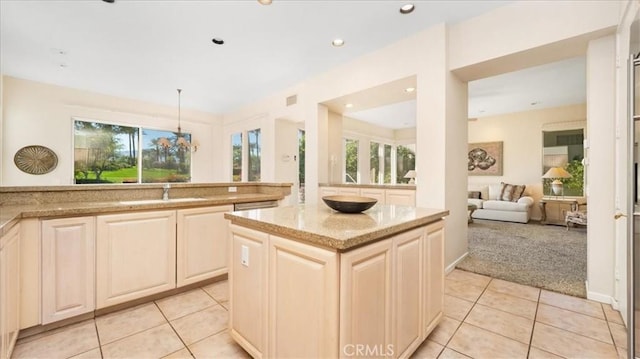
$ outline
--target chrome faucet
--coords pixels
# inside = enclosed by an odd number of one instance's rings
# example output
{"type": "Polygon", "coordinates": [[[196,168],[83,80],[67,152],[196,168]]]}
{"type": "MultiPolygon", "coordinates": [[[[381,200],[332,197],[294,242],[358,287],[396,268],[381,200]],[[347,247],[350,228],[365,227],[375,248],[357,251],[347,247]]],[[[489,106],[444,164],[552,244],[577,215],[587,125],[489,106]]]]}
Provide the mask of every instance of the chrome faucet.
{"type": "Polygon", "coordinates": [[[168,201],[169,199],[169,190],[171,187],[169,183],[167,183],[163,185],[163,195],[162,199],[165,201],[168,201]]]}

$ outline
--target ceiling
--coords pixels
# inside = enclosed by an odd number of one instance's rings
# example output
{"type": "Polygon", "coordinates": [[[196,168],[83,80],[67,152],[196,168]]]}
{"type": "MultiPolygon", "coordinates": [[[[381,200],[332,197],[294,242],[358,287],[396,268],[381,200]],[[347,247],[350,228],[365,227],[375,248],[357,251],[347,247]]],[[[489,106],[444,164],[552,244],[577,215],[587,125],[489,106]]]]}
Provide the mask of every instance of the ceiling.
{"type": "MultiPolygon", "coordinates": [[[[300,82],[309,77],[441,22],[455,23],[490,10],[507,2],[497,1],[413,1],[417,10],[406,16],[397,11],[404,2],[396,0],[369,1],[363,0],[352,1],[274,0],[273,4],[264,6],[253,0],[231,1],[150,0],[146,1],[117,0],[112,4],[97,0],[38,1],[0,0],[0,69],[5,75],[117,96],[176,106],[176,88],[182,88],[182,107],[216,113],[225,113],[300,82]],[[338,37],[345,39],[345,46],[338,48],[331,46],[331,41],[338,37]],[[212,37],[223,38],[225,45],[212,44],[212,37]]],[[[469,82],[469,119],[586,102],[585,57],[580,57],[475,81],[469,82]]],[[[408,94],[402,90],[415,84],[415,76],[326,102],[332,110],[360,120],[395,129],[415,126],[415,92],[408,94]],[[344,109],[345,103],[353,103],[355,107],[344,109]]]]}
{"type": "Polygon", "coordinates": [[[117,0],[112,4],[97,0],[38,1],[0,0],[0,69],[4,75],[173,106],[177,103],[176,88],[182,88],[182,107],[216,113],[225,113],[296,84],[307,78],[399,40],[438,23],[455,23],[503,5],[508,1],[413,1],[417,8],[412,14],[400,15],[399,8],[405,2],[396,0],[356,0],[330,1],[274,0],[272,5],[264,6],[253,0],[231,1],[150,0],[146,1],[117,0]],[[331,47],[331,41],[338,37],[345,39],[345,45],[339,48],[331,47]],[[211,40],[215,37],[223,39],[225,45],[214,45],[211,40]]]}

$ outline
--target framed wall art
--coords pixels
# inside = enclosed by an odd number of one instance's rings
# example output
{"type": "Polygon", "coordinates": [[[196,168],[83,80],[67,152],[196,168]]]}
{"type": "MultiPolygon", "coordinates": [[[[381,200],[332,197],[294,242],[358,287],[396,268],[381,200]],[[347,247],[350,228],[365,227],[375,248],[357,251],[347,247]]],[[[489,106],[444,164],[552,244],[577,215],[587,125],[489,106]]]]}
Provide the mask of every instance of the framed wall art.
{"type": "Polygon", "coordinates": [[[468,145],[468,175],[473,176],[502,176],[503,172],[503,141],[497,142],[473,143],[468,145]]]}

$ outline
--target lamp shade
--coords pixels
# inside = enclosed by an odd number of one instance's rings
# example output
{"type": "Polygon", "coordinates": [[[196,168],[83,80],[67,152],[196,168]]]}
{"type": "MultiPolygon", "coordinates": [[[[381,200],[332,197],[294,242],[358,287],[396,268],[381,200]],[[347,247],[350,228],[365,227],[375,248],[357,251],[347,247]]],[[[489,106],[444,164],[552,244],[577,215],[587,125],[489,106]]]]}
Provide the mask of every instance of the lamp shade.
{"type": "Polygon", "coordinates": [[[409,182],[409,184],[415,184],[416,172],[415,170],[410,170],[405,174],[404,178],[406,178],[410,179],[409,182]]]}
{"type": "Polygon", "coordinates": [[[564,168],[560,167],[552,167],[541,177],[544,178],[552,179],[563,178],[570,178],[573,176],[567,172],[564,168]]]}

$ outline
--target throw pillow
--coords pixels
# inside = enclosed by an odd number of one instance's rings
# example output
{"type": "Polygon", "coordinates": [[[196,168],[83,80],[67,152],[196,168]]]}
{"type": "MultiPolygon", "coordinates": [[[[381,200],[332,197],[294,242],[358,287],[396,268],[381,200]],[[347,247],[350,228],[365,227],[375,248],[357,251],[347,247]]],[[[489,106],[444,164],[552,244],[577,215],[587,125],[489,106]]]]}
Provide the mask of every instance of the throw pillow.
{"type": "Polygon", "coordinates": [[[481,192],[479,191],[468,191],[468,198],[471,199],[480,199],[481,197],[481,192]]]}
{"type": "Polygon", "coordinates": [[[525,185],[515,185],[509,184],[502,182],[502,190],[498,200],[507,201],[517,202],[522,196],[526,187],[525,185]]]}

